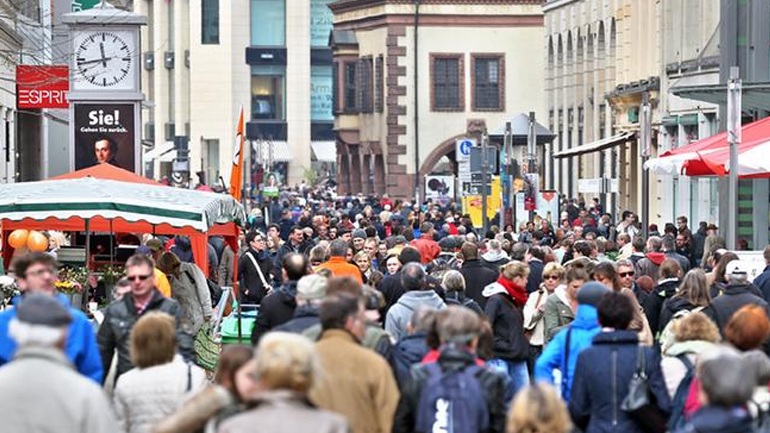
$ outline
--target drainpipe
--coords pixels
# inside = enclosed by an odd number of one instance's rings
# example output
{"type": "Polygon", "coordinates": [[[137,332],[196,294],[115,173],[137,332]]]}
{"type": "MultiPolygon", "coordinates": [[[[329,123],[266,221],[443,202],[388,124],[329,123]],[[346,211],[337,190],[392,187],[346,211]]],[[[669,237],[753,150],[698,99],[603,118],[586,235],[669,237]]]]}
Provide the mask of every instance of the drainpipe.
{"type": "Polygon", "coordinates": [[[413,0],[415,5],[414,14],[413,42],[414,50],[413,81],[414,95],[413,101],[414,117],[414,153],[415,175],[414,181],[415,195],[415,204],[421,204],[420,197],[420,182],[419,149],[419,80],[418,68],[419,64],[418,43],[419,13],[420,0],[413,0]]]}

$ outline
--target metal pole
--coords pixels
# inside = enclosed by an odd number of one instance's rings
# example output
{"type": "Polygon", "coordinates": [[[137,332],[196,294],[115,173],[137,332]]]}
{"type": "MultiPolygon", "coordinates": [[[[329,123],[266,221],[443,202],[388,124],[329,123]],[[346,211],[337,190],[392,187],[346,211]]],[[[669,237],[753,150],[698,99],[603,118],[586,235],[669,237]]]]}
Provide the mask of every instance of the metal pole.
{"type": "MultiPolygon", "coordinates": [[[[535,156],[537,135],[536,128],[535,112],[529,112],[529,125],[527,149],[528,166],[527,171],[530,176],[530,180],[534,180],[536,172],[535,156]]],[[[529,210],[529,221],[534,221],[535,210],[529,210]]],[[[532,198],[536,200],[536,196],[532,198]]]]}
{"type": "Polygon", "coordinates": [[[505,226],[505,212],[506,207],[510,208],[514,208],[515,204],[512,193],[513,189],[512,180],[508,174],[512,153],[512,143],[511,121],[506,122],[506,123],[502,148],[504,157],[501,159],[504,163],[500,171],[500,178],[502,183],[505,187],[502,192],[503,196],[503,200],[501,200],[501,204],[499,222],[500,229],[503,230],[505,226]]]}
{"type": "Polygon", "coordinates": [[[485,129],[482,136],[482,142],[481,151],[482,160],[481,164],[482,174],[481,184],[482,188],[482,229],[481,238],[485,237],[488,226],[487,203],[487,164],[488,136],[485,129]]]}
{"type": "MultiPolygon", "coordinates": [[[[642,162],[641,166],[644,167],[644,163],[650,158],[651,138],[651,110],[649,97],[649,93],[645,91],[643,94],[643,100],[641,108],[640,129],[640,141],[641,147],[640,149],[642,162]]],[[[641,216],[643,237],[646,238],[649,236],[649,197],[650,193],[649,176],[649,171],[643,168],[642,173],[641,216]]]]}
{"type": "Polygon", "coordinates": [[[737,249],[738,232],[737,228],[738,200],[738,180],[739,172],[738,147],[741,141],[741,127],[742,83],[740,78],[739,69],[736,65],[730,68],[730,77],[728,83],[727,108],[727,123],[728,139],[730,148],[729,167],[728,208],[727,217],[728,225],[726,235],[726,239],[728,248],[737,249]]]}
{"type": "Polygon", "coordinates": [[[419,108],[419,102],[420,98],[419,91],[419,44],[418,44],[420,9],[420,0],[414,0],[414,23],[413,34],[414,56],[413,63],[414,61],[413,78],[414,98],[413,102],[414,110],[414,166],[415,174],[414,182],[415,204],[421,204],[420,193],[420,169],[419,165],[420,157],[419,153],[420,139],[419,108]]]}

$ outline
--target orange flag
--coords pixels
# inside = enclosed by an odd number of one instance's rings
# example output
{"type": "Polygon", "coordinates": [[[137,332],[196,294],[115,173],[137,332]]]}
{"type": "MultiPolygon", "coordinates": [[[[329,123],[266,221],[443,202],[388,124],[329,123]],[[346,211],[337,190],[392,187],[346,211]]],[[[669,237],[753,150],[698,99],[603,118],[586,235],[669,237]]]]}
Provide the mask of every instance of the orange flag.
{"type": "Polygon", "coordinates": [[[230,195],[240,202],[242,197],[243,165],[243,156],[245,136],[245,129],[243,108],[241,107],[237,130],[236,140],[234,146],[234,150],[233,163],[230,180],[230,195]]]}

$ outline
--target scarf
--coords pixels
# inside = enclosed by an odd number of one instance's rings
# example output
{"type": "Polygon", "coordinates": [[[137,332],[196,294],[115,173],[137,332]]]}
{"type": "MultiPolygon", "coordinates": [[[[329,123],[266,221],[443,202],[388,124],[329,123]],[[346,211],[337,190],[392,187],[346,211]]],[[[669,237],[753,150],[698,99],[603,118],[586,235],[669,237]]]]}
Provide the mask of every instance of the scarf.
{"type": "Polygon", "coordinates": [[[525,306],[528,296],[528,294],[525,287],[516,285],[513,281],[507,279],[502,276],[500,276],[497,281],[497,282],[505,288],[506,291],[513,299],[519,306],[525,306]]]}

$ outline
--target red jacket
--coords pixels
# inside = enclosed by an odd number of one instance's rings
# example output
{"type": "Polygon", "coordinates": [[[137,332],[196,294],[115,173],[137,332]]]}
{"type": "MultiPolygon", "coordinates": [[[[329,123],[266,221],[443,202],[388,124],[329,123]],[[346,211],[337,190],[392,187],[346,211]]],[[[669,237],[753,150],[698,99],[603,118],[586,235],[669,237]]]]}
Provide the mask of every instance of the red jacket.
{"type": "Polygon", "coordinates": [[[441,249],[436,241],[433,240],[431,235],[425,234],[422,234],[419,239],[412,240],[410,244],[420,252],[422,264],[427,264],[434,260],[441,252],[441,249]]]}

